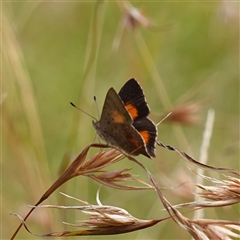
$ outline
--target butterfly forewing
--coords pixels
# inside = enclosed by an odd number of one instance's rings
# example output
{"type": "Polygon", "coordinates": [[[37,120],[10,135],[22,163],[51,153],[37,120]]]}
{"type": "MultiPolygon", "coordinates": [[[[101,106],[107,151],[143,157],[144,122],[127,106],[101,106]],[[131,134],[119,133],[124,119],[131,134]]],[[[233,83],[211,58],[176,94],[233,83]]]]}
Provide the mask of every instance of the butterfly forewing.
{"type": "Polygon", "coordinates": [[[150,110],[145,99],[145,97],[142,89],[138,82],[133,78],[126,82],[125,84],[121,89],[119,92],[119,95],[122,100],[123,101],[125,106],[134,120],[137,119],[148,116],[150,112],[150,110]],[[138,110],[141,109],[141,111],[138,110]]]}
{"type": "Polygon", "coordinates": [[[132,124],[133,121],[131,117],[127,111],[120,97],[119,96],[113,88],[110,88],[106,96],[106,97],[103,108],[102,113],[100,120],[100,123],[102,127],[107,127],[109,124],[118,123],[132,124]]]}

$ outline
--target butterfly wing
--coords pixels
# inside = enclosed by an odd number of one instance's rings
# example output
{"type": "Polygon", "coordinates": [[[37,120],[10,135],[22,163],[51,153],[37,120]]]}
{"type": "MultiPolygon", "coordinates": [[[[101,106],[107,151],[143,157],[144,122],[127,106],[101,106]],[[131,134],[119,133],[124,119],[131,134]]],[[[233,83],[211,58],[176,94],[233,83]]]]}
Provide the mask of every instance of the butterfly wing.
{"type": "Polygon", "coordinates": [[[123,123],[114,123],[110,125],[109,124],[106,130],[107,130],[108,136],[107,135],[108,140],[107,142],[114,147],[124,152],[129,155],[133,155],[136,156],[140,154],[142,154],[150,158],[151,158],[150,154],[146,151],[146,149],[144,141],[140,134],[137,131],[132,125],[128,125],[123,123]]]}
{"type": "Polygon", "coordinates": [[[143,139],[141,136],[133,126],[133,120],[131,116],[126,109],[122,100],[113,88],[110,88],[106,96],[101,116],[100,121],[94,123],[94,127],[95,127],[100,137],[104,139],[108,144],[128,154],[133,155],[137,155],[142,154],[150,158],[150,156],[145,149],[145,144],[143,139]]]}
{"type": "Polygon", "coordinates": [[[100,120],[100,123],[102,127],[107,126],[114,123],[119,123],[132,124],[133,121],[131,117],[127,111],[121,99],[114,89],[112,88],[111,87],[107,93],[103,108],[102,113],[100,120]]]}
{"type": "Polygon", "coordinates": [[[132,125],[133,121],[131,117],[127,111],[121,99],[114,89],[110,88],[106,96],[100,120],[93,123],[94,126],[97,131],[98,135],[103,139],[110,145],[116,145],[120,135],[122,135],[121,129],[118,127],[114,130],[115,126],[119,126],[121,126],[116,124],[119,124],[132,125]]]}
{"type": "Polygon", "coordinates": [[[142,137],[145,143],[145,145],[147,149],[148,154],[152,157],[155,157],[155,150],[157,135],[157,129],[154,123],[148,118],[142,118],[142,119],[134,121],[133,125],[142,137]]]}
{"type": "Polygon", "coordinates": [[[150,110],[147,103],[142,89],[138,82],[133,78],[128,81],[124,85],[119,92],[119,95],[123,102],[126,108],[134,120],[149,116],[150,110]]]}
{"type": "Polygon", "coordinates": [[[146,148],[148,153],[151,157],[155,157],[155,149],[157,134],[157,129],[155,124],[148,118],[146,117],[150,114],[150,109],[147,103],[142,89],[139,83],[133,78],[132,78],[123,86],[119,93],[119,95],[124,103],[126,108],[132,117],[134,121],[133,120],[133,125],[142,137],[145,143],[146,148]]]}

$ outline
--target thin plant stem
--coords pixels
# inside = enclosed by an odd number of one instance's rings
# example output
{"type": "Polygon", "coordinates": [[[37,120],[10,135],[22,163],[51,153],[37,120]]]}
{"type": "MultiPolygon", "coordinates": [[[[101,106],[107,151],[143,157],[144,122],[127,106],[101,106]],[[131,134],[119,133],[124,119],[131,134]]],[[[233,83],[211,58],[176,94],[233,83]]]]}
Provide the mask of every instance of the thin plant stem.
{"type": "MultiPolygon", "coordinates": [[[[208,111],[207,118],[205,126],[205,129],[203,133],[203,139],[202,144],[200,150],[199,162],[203,164],[207,164],[208,154],[208,149],[210,144],[210,140],[212,135],[213,128],[214,118],[215,113],[213,109],[209,109],[208,111]]],[[[197,168],[196,180],[195,182],[201,185],[202,184],[204,179],[200,176],[204,174],[204,169],[200,168],[197,168]]],[[[204,210],[203,208],[198,211],[195,211],[193,218],[194,219],[199,219],[203,218],[204,214],[204,210]]],[[[195,200],[196,202],[199,200],[199,196],[196,194],[195,195],[195,200]]],[[[198,187],[196,185],[195,188],[195,192],[197,192],[198,187]]]]}

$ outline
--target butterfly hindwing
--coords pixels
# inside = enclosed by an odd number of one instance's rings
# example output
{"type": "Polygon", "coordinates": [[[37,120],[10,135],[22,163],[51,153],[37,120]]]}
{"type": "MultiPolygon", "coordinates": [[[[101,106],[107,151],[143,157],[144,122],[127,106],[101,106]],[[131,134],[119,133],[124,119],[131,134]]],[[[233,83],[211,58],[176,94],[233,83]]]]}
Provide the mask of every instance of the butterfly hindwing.
{"type": "Polygon", "coordinates": [[[157,134],[156,127],[154,123],[148,118],[142,118],[142,119],[134,121],[133,125],[142,137],[144,140],[147,150],[147,151],[151,157],[155,157],[155,149],[157,134]]]}
{"type": "Polygon", "coordinates": [[[143,138],[142,137],[136,130],[132,125],[128,125],[123,123],[114,123],[110,125],[109,124],[106,130],[108,133],[108,141],[110,141],[112,145],[126,153],[132,155],[136,156],[137,155],[142,154],[148,157],[151,157],[146,150],[143,138]],[[118,133],[121,132],[121,134],[118,133]]]}

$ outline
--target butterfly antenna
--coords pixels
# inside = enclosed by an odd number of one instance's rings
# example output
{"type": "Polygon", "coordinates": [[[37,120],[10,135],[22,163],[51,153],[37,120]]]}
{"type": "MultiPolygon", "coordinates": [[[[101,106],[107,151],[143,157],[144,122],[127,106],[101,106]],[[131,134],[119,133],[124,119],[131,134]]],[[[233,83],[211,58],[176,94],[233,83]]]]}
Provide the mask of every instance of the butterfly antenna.
{"type": "Polygon", "coordinates": [[[98,106],[96,96],[94,96],[94,101],[96,106],[98,117],[99,119],[100,117],[100,115],[98,106]]]}
{"type": "Polygon", "coordinates": [[[160,123],[159,121],[156,125],[157,126],[161,123],[167,118],[169,118],[167,117],[173,113],[171,112],[169,112],[161,121],[160,119],[160,123]]]}
{"type": "Polygon", "coordinates": [[[97,119],[85,111],[77,107],[74,103],[70,102],[71,105],[80,111],[84,113],[92,118],[97,121],[97,119]]]}

